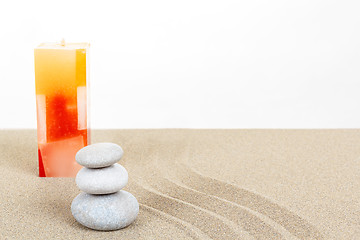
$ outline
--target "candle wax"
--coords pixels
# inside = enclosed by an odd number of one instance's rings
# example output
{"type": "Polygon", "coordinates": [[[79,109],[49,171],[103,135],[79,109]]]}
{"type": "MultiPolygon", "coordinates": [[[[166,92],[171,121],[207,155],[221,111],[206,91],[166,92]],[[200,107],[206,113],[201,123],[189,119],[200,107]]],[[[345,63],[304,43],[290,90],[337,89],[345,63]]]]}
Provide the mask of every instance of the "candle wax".
{"type": "Polygon", "coordinates": [[[39,176],[44,177],[74,177],[81,167],[75,160],[75,155],[77,151],[89,143],[87,112],[87,91],[87,56],[89,45],[85,43],[77,44],[41,44],[35,51],[35,72],[37,115],[39,170],[39,176]]]}

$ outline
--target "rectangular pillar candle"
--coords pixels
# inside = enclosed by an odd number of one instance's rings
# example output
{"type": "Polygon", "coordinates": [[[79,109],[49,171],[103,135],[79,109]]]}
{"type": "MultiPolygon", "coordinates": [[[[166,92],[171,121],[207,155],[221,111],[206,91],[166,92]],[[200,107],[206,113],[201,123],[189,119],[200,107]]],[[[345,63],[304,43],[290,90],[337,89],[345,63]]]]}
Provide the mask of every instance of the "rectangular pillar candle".
{"type": "Polygon", "coordinates": [[[88,73],[88,57],[89,43],[65,43],[63,42],[58,44],[54,43],[47,43],[41,44],[34,50],[35,58],[35,74],[37,117],[38,151],[39,165],[39,177],[75,177],[81,166],[75,162],[75,155],[78,150],[89,144],[88,111],[88,73]]]}

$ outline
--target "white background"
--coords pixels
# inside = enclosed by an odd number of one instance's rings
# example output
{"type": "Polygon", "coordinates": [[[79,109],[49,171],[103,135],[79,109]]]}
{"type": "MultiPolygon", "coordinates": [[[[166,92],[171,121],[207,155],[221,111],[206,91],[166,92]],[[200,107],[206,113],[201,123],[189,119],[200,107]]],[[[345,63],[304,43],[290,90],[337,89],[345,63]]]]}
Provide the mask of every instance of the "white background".
{"type": "Polygon", "coordinates": [[[299,1],[280,0],[236,1],[168,1],[45,1],[34,0],[30,1],[0,1],[0,128],[36,128],[36,115],[33,50],[39,43],[59,41],[63,37],[69,42],[91,42],[91,127],[96,128],[314,128],[351,128],[360,126],[360,1],[303,0],[299,1]]]}

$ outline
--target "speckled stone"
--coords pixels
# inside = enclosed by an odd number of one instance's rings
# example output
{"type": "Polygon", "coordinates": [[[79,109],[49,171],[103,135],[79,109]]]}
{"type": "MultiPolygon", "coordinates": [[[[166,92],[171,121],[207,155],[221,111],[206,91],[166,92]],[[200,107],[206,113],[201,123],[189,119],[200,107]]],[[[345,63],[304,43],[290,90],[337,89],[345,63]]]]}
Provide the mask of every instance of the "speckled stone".
{"type": "Polygon", "coordinates": [[[121,229],[131,224],[137,217],[139,210],[139,205],[135,197],[131,194],[122,190],[116,193],[105,195],[95,195],[84,193],[80,193],[73,201],[71,207],[71,211],[75,219],[81,224],[92,229],[105,231],[121,229]]]}
{"type": "Polygon", "coordinates": [[[95,169],[86,168],[82,168],[78,173],[76,177],[76,183],[79,189],[87,193],[94,194],[107,194],[116,192],[120,190],[125,187],[128,181],[128,174],[125,168],[119,164],[115,164],[108,167],[95,169]]]}
{"type": "Polygon", "coordinates": [[[110,166],[119,161],[123,155],[123,150],[119,145],[112,143],[97,143],[95,144],[89,145],[83,148],[78,151],[75,157],[76,161],[81,165],[88,168],[100,168],[110,166]]]}

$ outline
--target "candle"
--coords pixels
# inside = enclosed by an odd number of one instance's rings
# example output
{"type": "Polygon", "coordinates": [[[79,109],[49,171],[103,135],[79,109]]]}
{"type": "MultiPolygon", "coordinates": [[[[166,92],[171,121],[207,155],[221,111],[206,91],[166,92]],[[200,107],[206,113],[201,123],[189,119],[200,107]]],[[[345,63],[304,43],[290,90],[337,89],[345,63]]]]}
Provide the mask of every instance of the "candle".
{"type": "Polygon", "coordinates": [[[88,111],[87,106],[87,101],[88,93],[87,89],[88,83],[88,60],[89,43],[66,43],[62,41],[59,43],[44,43],[39,45],[34,51],[35,59],[35,74],[37,117],[38,154],[39,166],[39,177],[75,177],[81,166],[75,162],[75,155],[78,150],[89,144],[89,132],[87,116],[88,111]]]}

